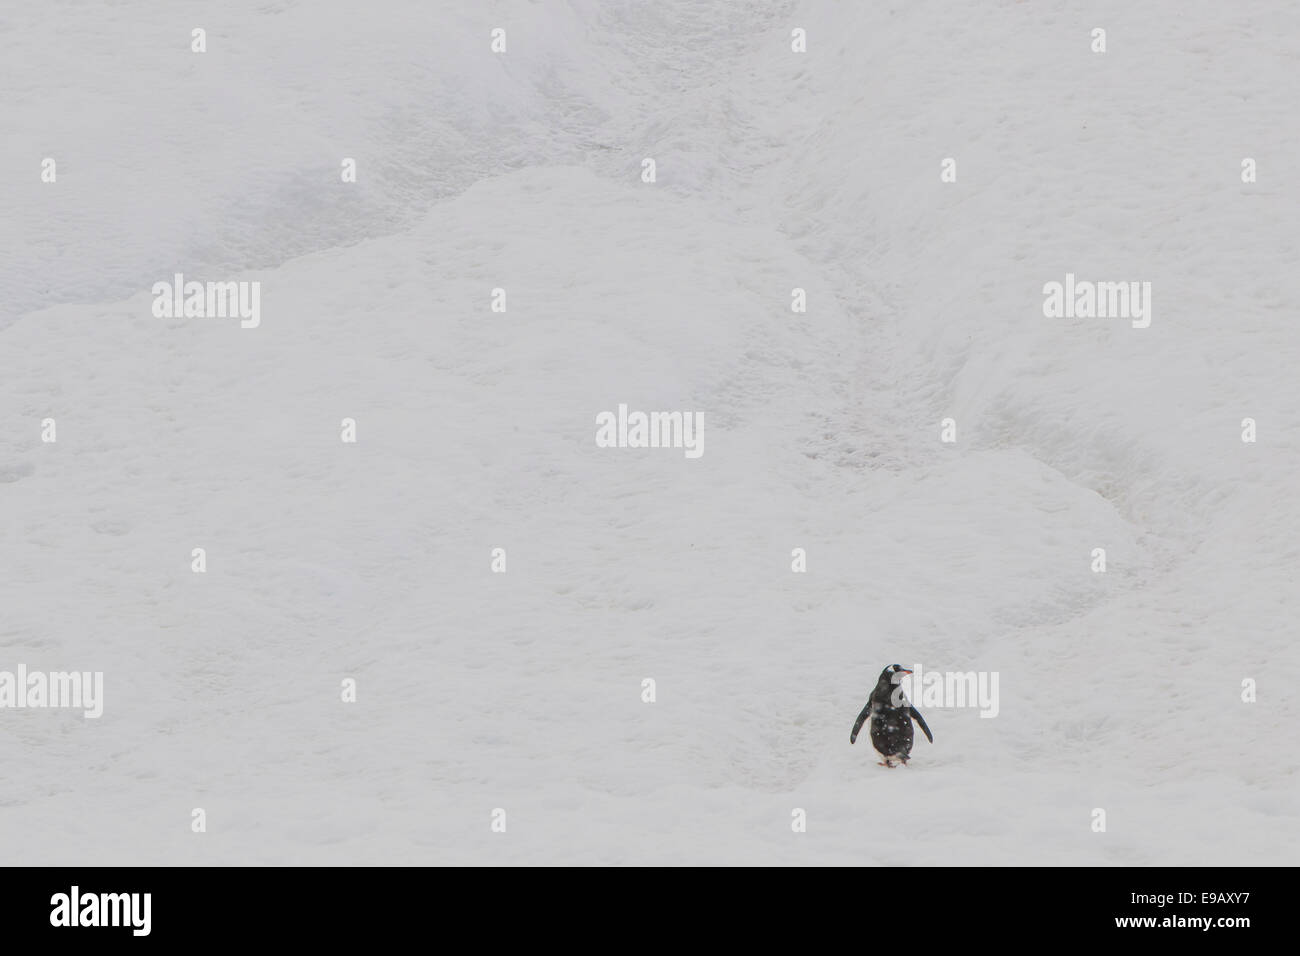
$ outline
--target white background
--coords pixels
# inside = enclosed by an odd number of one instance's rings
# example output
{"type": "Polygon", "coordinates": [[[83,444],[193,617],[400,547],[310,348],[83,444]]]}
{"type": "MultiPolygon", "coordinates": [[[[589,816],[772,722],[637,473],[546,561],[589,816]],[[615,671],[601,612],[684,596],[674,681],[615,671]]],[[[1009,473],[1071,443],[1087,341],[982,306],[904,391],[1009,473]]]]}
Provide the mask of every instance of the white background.
{"type": "Polygon", "coordinates": [[[0,27],[0,669],[103,670],[106,713],[0,709],[0,844],[5,862],[33,864],[420,863],[1204,864],[1297,862],[1296,578],[1300,568],[1296,238],[1300,8],[1289,2],[615,2],[176,2],[5,4],[0,27]],[[885,771],[848,730],[883,666],[1000,673],[1000,716],[931,708],[909,768],[885,771]],[[705,454],[595,447],[595,416],[623,402],[634,409],[703,411],[705,454]],[[150,285],[177,272],[195,280],[262,282],[262,321],[153,318],[150,285]],[[1151,281],[1154,320],[1044,319],[1042,286],[1069,273],[1094,281],[1151,281]],[[208,573],[190,573],[192,548],[207,548],[208,573]],[[508,313],[489,312],[492,288],[507,289],[508,313]],[[939,443],[942,418],[957,420],[958,443],[939,443]],[[358,703],[340,703],[342,678],[358,680],[358,703]],[[340,182],[342,157],[357,159],[358,183],[340,182]],[[507,549],[508,573],[489,573],[494,547],[507,549]],[[358,444],[338,440],[345,417],[358,420],[358,444]],[[207,29],[207,53],[189,52],[192,28],[207,29]],[[490,52],[492,28],[507,29],[508,53],[490,52]],[[807,289],[808,313],[790,312],[793,287],[807,289]],[[808,53],[790,52],[793,28],[808,30],[808,53]],[[44,417],[57,419],[58,443],[40,443],[44,417]],[[1242,158],[1258,161],[1258,183],[1241,183],[1242,158]],[[794,547],[808,550],[808,573],[790,572],[794,547]],[[958,182],[939,182],[944,157],[957,159],[958,182]],[[1107,548],[1107,574],[1089,570],[1094,547],[1107,548]],[[658,182],[640,182],[642,158],[657,160],[658,182]],[[1258,421],[1258,443],[1239,440],[1244,417],[1258,421]],[[190,832],[192,808],[207,810],[208,832],[190,832]],[[1240,701],[1242,679],[1258,681],[1258,703],[1240,701]],[[1092,28],[1107,29],[1107,53],[1091,52],[1092,28]],[[57,183],[39,181],[44,157],[57,160],[57,183]],[[489,831],[495,807],[507,809],[507,833],[489,831]]]}

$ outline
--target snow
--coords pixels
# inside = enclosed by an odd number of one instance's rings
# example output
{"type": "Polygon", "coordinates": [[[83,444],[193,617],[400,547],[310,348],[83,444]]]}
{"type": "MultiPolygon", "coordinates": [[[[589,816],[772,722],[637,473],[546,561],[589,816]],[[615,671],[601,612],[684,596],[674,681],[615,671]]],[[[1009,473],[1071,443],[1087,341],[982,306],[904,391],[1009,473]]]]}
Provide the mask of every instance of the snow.
{"type": "Polygon", "coordinates": [[[1294,176],[1300,11],[1288,2],[1123,4],[744,2],[303,3],[231,0],[224,4],[14,5],[0,14],[3,215],[0,284],[0,669],[104,671],[104,713],[0,708],[0,844],[14,864],[1295,864],[1297,812],[1295,599],[1300,547],[1294,176]],[[920,707],[935,736],[893,771],[848,730],[886,665],[999,673],[999,715],[920,707]],[[1044,318],[1042,286],[1070,272],[1088,280],[1152,282],[1153,321],[1044,318]],[[154,318],[150,286],[178,272],[201,281],[260,281],[263,320],[154,318]],[[594,418],[618,408],[704,413],[704,454],[596,447],[594,418]],[[807,549],[808,573],[791,573],[791,549],[807,549]],[[196,26],[208,29],[208,53],[189,52],[196,26]],[[1090,52],[1092,28],[1107,28],[1107,53],[1090,52]],[[358,160],[358,182],[340,182],[342,158],[358,160]],[[1242,158],[1258,160],[1259,182],[1241,182],[1242,158]],[[489,50],[492,28],[508,30],[507,53],[489,50]],[[44,156],[57,159],[57,183],[39,181],[44,156]],[[808,53],[790,52],[793,28],[807,29],[808,53]],[[358,442],[340,442],[341,419],[356,419],[358,442]],[[808,313],[790,311],[794,287],[807,289],[808,313]],[[507,573],[491,573],[491,549],[506,549],[507,573]],[[342,679],[357,680],[357,703],[340,701],[342,679]]]}

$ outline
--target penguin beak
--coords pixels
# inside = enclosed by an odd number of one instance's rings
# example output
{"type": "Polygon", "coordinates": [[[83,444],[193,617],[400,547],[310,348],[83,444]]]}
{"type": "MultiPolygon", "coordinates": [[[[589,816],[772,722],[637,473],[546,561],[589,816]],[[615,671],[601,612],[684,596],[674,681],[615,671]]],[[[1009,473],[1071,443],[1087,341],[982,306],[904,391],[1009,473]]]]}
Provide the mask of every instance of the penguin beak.
{"type": "Polygon", "coordinates": [[[913,674],[913,670],[905,669],[899,668],[901,669],[897,672],[901,674],[909,675],[913,674]]]}

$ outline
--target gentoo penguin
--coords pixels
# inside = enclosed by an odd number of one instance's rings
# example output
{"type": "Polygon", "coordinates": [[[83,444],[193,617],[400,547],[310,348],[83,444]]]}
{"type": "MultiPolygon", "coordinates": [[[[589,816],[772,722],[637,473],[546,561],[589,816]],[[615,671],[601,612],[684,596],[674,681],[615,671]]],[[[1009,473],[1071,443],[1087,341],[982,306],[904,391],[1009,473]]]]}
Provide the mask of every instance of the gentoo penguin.
{"type": "Polygon", "coordinates": [[[849,742],[854,743],[864,723],[870,718],[870,737],[874,748],[882,758],[881,765],[891,767],[908,762],[913,742],[913,719],[919,724],[929,742],[933,743],[933,737],[921,714],[912,706],[898,685],[903,676],[913,672],[895,664],[883,670],[869,699],[854,723],[849,742]]]}

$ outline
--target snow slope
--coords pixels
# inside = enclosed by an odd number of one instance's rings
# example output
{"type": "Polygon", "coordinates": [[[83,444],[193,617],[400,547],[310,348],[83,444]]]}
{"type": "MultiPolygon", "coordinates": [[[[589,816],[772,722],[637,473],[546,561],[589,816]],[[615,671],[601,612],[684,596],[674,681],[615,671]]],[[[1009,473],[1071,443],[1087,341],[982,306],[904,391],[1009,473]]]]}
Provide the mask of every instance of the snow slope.
{"type": "Polygon", "coordinates": [[[1300,570],[1293,209],[1300,12],[1288,3],[1003,3],[557,2],[340,4],[232,2],[26,7],[0,13],[4,202],[0,302],[0,669],[103,670],[105,715],[0,708],[0,846],[14,863],[1295,864],[1297,856],[1295,581],[1300,570]],[[905,770],[885,771],[847,732],[882,666],[999,673],[1000,714],[923,708],[934,735],[905,770]],[[595,447],[595,415],[618,407],[704,412],[704,454],[595,447]],[[262,321],[154,318],[150,285],[172,276],[262,283],[262,321]],[[1065,277],[1152,282],[1154,320],[1045,319],[1041,287],[1065,277]],[[189,53],[191,27],[208,28],[208,53],[189,53]],[[358,183],[339,182],[341,158],[358,159],[358,183]],[[58,183],[39,181],[42,157],[58,159],[58,183]],[[1240,182],[1242,157],[1258,160],[1259,182],[1240,182]],[[791,573],[791,549],[807,549],[808,573],[791,573]],[[790,312],[793,287],[807,289],[808,313],[790,312]],[[357,444],[339,441],[341,419],[357,420],[357,444]],[[508,572],[490,573],[491,549],[507,550],[508,572]],[[488,49],[496,26],[508,29],[508,53],[488,49]],[[790,52],[793,28],[808,30],[808,53],[790,52]],[[40,442],[43,418],[57,419],[58,443],[40,442]],[[1090,571],[1093,548],[1107,548],[1108,573],[1090,571]],[[957,420],[958,442],[938,441],[944,417],[957,420]],[[1105,55],[1088,49],[1096,26],[1109,32],[1105,55]],[[190,832],[193,807],[208,811],[207,833],[190,832]],[[189,570],[194,547],[207,549],[207,574],[189,570]],[[1258,420],[1258,442],[1239,440],[1244,417],[1258,420]],[[1242,679],[1258,681],[1258,703],[1240,701],[1242,679]],[[642,158],[657,160],[657,183],[640,181],[642,158]],[[807,810],[807,833],[791,832],[791,809],[807,810]],[[508,811],[507,833],[490,831],[494,807],[508,811]],[[508,290],[508,312],[489,311],[496,287],[508,290]]]}

